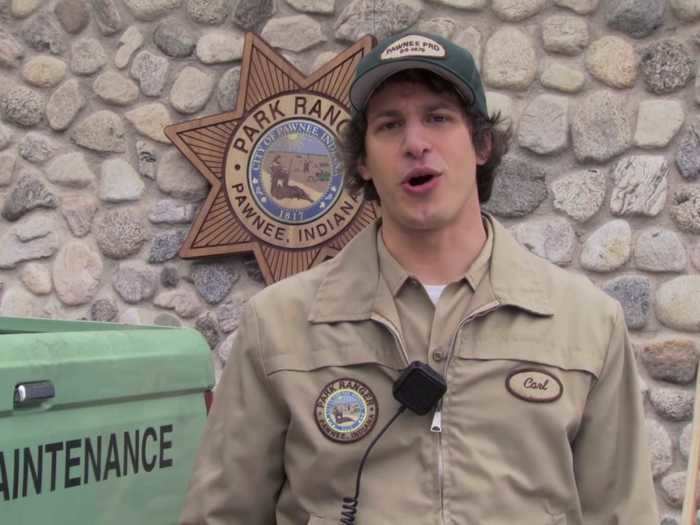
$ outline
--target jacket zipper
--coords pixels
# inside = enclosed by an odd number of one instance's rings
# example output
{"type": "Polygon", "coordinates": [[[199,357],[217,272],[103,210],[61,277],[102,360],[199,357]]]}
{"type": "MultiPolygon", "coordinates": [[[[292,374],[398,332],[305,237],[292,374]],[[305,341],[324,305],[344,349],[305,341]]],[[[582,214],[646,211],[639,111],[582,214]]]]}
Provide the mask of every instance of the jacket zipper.
{"type": "MultiPolygon", "coordinates": [[[[441,521],[442,525],[447,525],[445,513],[444,496],[444,457],[442,441],[442,414],[443,400],[441,399],[436,408],[431,425],[431,430],[437,434],[438,448],[438,467],[441,521]]],[[[448,354],[446,358],[443,373],[446,380],[448,368],[453,356],[455,343],[458,335],[462,328],[468,323],[497,309],[500,305],[499,301],[495,301],[475,310],[461,321],[450,340],[448,354]]]]}
{"type": "Polygon", "coordinates": [[[404,347],[401,337],[398,331],[395,327],[389,320],[378,314],[372,312],[370,319],[375,321],[387,328],[394,338],[397,345],[400,351],[404,361],[407,367],[410,363],[407,352],[404,347]]]}

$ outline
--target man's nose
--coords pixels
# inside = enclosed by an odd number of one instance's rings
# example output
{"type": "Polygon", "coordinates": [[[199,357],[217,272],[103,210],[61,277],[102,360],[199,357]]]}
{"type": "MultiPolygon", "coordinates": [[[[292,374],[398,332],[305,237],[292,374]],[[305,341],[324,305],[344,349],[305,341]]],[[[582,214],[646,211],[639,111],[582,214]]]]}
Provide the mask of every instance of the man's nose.
{"type": "Polygon", "coordinates": [[[431,148],[431,144],[426,129],[420,122],[409,122],[405,124],[404,133],[404,149],[406,154],[415,158],[420,158],[428,152],[431,148]]]}

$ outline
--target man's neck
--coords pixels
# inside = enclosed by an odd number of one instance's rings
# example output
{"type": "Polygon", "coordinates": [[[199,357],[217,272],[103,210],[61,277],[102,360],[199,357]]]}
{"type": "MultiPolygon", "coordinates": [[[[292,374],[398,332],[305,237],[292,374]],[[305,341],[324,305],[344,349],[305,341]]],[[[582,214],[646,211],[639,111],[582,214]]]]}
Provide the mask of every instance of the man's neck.
{"type": "Polygon", "coordinates": [[[478,220],[458,230],[453,229],[446,231],[404,231],[382,225],[382,238],[388,250],[401,266],[409,273],[416,276],[422,284],[444,284],[458,280],[466,273],[483,248],[487,238],[486,230],[482,221],[478,220]]]}

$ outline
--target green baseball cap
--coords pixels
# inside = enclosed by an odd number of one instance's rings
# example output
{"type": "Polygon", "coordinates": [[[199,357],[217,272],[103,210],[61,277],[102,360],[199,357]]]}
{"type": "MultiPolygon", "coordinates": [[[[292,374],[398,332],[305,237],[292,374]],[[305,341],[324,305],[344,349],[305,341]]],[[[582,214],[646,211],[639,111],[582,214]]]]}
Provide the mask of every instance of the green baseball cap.
{"type": "Polygon", "coordinates": [[[368,54],[358,64],[355,77],[350,89],[350,100],[354,111],[363,112],[372,94],[382,82],[398,72],[409,69],[422,69],[430,71],[452,83],[467,103],[485,116],[488,116],[485,94],[479,73],[473,57],[467,50],[440,36],[421,32],[406,32],[384,39],[368,54]]]}

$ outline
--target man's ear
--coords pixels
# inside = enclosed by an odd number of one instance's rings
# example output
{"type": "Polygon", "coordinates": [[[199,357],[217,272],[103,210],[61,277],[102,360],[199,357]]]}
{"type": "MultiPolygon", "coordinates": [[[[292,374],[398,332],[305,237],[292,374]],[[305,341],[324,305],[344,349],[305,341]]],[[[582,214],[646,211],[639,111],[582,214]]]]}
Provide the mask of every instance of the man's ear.
{"type": "Polygon", "coordinates": [[[360,176],[363,180],[367,181],[371,180],[371,176],[367,167],[365,163],[364,159],[360,159],[357,163],[357,171],[360,176]]]}
{"type": "Polygon", "coordinates": [[[493,144],[493,135],[490,130],[483,138],[483,142],[481,146],[476,152],[476,161],[477,165],[481,166],[487,163],[491,156],[493,144]]]}

